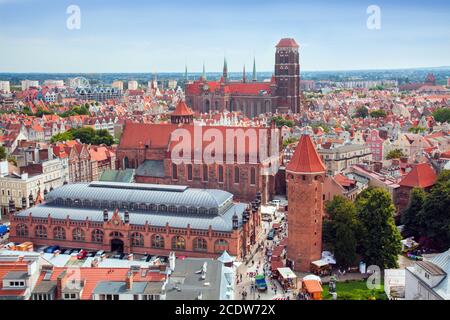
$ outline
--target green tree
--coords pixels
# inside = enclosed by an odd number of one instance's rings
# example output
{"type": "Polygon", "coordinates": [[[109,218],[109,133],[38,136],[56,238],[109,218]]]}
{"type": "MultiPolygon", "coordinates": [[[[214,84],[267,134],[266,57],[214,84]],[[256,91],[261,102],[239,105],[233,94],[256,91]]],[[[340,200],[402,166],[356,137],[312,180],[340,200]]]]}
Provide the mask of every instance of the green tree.
{"type": "Polygon", "coordinates": [[[277,116],[272,118],[272,121],[275,121],[275,125],[278,127],[280,127],[285,126],[290,127],[294,126],[294,121],[287,119],[285,119],[281,116],[277,116]]]}
{"type": "Polygon", "coordinates": [[[8,157],[7,156],[6,150],[4,146],[0,146],[0,160],[4,160],[8,157]]]}
{"type": "Polygon", "coordinates": [[[371,112],[370,111],[370,116],[374,118],[382,118],[386,117],[386,112],[383,110],[375,110],[371,112]]]}
{"type": "Polygon", "coordinates": [[[59,133],[51,137],[51,143],[56,143],[56,142],[73,140],[74,138],[72,132],[72,130],[69,130],[62,133],[59,133]]]}
{"type": "Polygon", "coordinates": [[[447,107],[443,107],[443,108],[436,109],[432,114],[435,120],[436,121],[441,123],[446,122],[450,122],[450,108],[447,107]]]}
{"type": "Polygon", "coordinates": [[[437,248],[442,249],[448,249],[450,246],[450,176],[450,170],[443,170],[440,174],[435,184],[428,195],[425,200],[420,214],[423,218],[427,236],[432,239],[437,248]]]}
{"type": "Polygon", "coordinates": [[[425,228],[424,221],[422,214],[423,207],[427,196],[427,193],[421,188],[413,188],[411,192],[410,200],[407,208],[403,212],[401,218],[402,223],[404,226],[403,232],[406,237],[413,236],[417,237],[423,233],[425,228]]]}
{"type": "Polygon", "coordinates": [[[368,108],[365,106],[361,106],[357,108],[355,115],[355,117],[362,118],[367,118],[369,114],[368,108]]]}
{"type": "Polygon", "coordinates": [[[360,246],[359,251],[365,262],[369,265],[376,265],[383,269],[397,267],[397,260],[398,256],[401,252],[401,236],[394,222],[394,218],[395,208],[392,202],[389,192],[383,189],[370,187],[361,192],[357,197],[355,202],[358,218],[361,225],[360,241],[359,242],[360,246]]]}
{"type": "Polygon", "coordinates": [[[75,139],[79,139],[82,143],[91,144],[95,135],[95,130],[91,127],[83,127],[73,131],[73,136],[75,139]]]}
{"type": "Polygon", "coordinates": [[[358,223],[356,217],[356,209],[353,202],[341,196],[335,196],[332,201],[327,202],[326,207],[327,217],[324,221],[323,231],[324,237],[324,241],[329,249],[334,252],[337,264],[345,268],[354,265],[356,258],[358,223]]]}
{"type": "Polygon", "coordinates": [[[319,123],[314,124],[313,123],[312,128],[317,129],[315,128],[321,127],[325,133],[329,133],[331,129],[329,125],[327,123],[323,122],[319,122],[319,123]]]}
{"type": "Polygon", "coordinates": [[[290,137],[286,139],[283,142],[283,147],[289,146],[288,145],[298,141],[299,139],[295,137],[290,137]]]}
{"type": "Polygon", "coordinates": [[[422,132],[425,132],[426,130],[426,128],[419,126],[415,126],[417,127],[412,127],[407,130],[412,133],[418,134],[422,132]]]}
{"type": "Polygon", "coordinates": [[[389,151],[386,157],[386,159],[398,159],[404,157],[406,157],[405,156],[401,149],[394,149],[390,151],[389,151]]]}

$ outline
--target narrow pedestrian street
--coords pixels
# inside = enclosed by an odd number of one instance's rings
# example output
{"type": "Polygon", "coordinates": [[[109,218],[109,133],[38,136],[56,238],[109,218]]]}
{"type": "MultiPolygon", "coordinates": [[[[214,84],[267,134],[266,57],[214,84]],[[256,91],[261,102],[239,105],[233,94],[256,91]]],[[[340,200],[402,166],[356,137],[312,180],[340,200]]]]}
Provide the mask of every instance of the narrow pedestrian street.
{"type": "Polygon", "coordinates": [[[272,279],[271,262],[271,253],[273,249],[281,243],[281,241],[287,237],[287,225],[284,212],[277,210],[275,214],[275,218],[271,222],[263,221],[263,230],[257,243],[263,243],[262,247],[257,245],[253,254],[248,257],[246,262],[244,260],[237,270],[237,281],[235,295],[235,300],[262,300],[285,299],[294,299],[292,292],[284,290],[278,280],[272,279]],[[264,275],[267,283],[267,291],[258,291],[255,284],[255,275],[264,275]],[[279,225],[278,231],[275,234],[273,240],[267,239],[269,233],[276,225],[279,225]]]}

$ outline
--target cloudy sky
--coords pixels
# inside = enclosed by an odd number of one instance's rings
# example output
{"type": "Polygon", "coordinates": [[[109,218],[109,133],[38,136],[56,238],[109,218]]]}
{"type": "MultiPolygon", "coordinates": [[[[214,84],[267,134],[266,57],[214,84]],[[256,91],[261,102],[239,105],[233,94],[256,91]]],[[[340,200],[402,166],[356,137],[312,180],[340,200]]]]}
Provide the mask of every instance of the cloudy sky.
{"type": "Polygon", "coordinates": [[[207,71],[219,71],[222,67],[224,54],[227,58],[230,71],[240,71],[245,63],[249,71],[255,55],[258,71],[273,71],[274,47],[281,37],[294,37],[301,47],[301,68],[309,71],[450,66],[450,0],[408,1],[382,0],[362,1],[301,1],[229,0],[225,1],[183,0],[160,1],[148,0],[0,0],[0,72],[182,72],[186,63],[189,71],[201,71],[204,60],[207,71]],[[366,10],[371,4],[380,7],[380,29],[370,29],[366,26],[369,15],[366,10]],[[68,29],[67,20],[74,17],[66,12],[70,5],[76,5],[80,10],[80,29],[68,29]]]}

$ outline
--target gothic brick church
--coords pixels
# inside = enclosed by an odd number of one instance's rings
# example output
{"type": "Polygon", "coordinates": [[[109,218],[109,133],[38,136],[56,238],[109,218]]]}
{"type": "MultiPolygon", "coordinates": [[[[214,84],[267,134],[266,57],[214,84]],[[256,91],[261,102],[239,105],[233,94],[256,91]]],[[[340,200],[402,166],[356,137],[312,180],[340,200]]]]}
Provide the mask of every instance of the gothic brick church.
{"type": "Polygon", "coordinates": [[[184,185],[196,188],[215,189],[225,190],[232,193],[238,201],[252,201],[257,193],[261,193],[262,203],[269,201],[275,193],[276,177],[278,172],[271,160],[264,160],[261,156],[260,142],[270,147],[281,146],[281,136],[278,129],[273,127],[198,126],[193,124],[193,112],[181,99],[171,117],[171,123],[126,123],[116,153],[117,164],[120,169],[135,169],[135,182],[142,183],[184,185]],[[203,156],[206,149],[210,147],[209,143],[203,143],[197,148],[196,141],[205,137],[205,132],[211,129],[221,134],[220,143],[226,151],[230,149],[233,153],[230,160],[227,154],[217,152],[214,163],[206,162],[203,156]],[[182,163],[177,163],[171,156],[176,144],[172,139],[176,129],[184,130],[192,140],[191,145],[191,159],[184,159],[182,163]],[[227,136],[230,129],[236,135],[230,140],[227,136]],[[245,156],[244,162],[240,161],[238,157],[240,152],[245,156]],[[201,155],[200,159],[194,159],[195,154],[200,151],[201,155]],[[229,144],[233,143],[234,147],[229,148],[229,144]]]}
{"type": "Polygon", "coordinates": [[[226,60],[224,61],[223,74],[220,80],[216,81],[208,81],[204,71],[202,76],[197,80],[186,85],[186,103],[195,111],[206,113],[212,111],[240,111],[248,117],[254,117],[262,113],[275,112],[285,113],[289,112],[298,113],[300,110],[300,91],[299,87],[300,81],[299,46],[293,38],[284,38],[276,45],[274,74],[269,82],[257,82],[255,62],[253,65],[253,76],[251,80],[246,79],[245,68],[244,66],[242,81],[229,81],[228,76],[228,69],[226,60]]]}

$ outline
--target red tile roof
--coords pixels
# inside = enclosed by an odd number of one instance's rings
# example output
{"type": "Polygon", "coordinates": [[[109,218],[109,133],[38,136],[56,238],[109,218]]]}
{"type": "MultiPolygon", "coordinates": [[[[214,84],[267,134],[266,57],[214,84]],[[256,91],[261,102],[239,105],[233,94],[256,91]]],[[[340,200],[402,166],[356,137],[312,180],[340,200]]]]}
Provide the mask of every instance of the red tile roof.
{"type": "Polygon", "coordinates": [[[261,91],[265,91],[269,92],[270,90],[270,83],[263,83],[252,82],[248,83],[231,83],[226,86],[229,88],[229,92],[235,94],[239,94],[258,95],[261,91]]]}
{"type": "MultiPolygon", "coordinates": [[[[89,267],[81,267],[77,269],[77,277],[85,281],[81,298],[83,300],[88,300],[92,299],[92,293],[99,282],[106,281],[125,281],[130,268],[111,268],[89,267]]],[[[133,282],[157,282],[164,281],[165,277],[165,274],[157,272],[149,272],[143,277],[140,271],[133,274],[133,282]]],[[[54,267],[50,281],[57,281],[58,278],[64,271],[71,272],[71,269],[67,269],[66,267],[54,267]]],[[[42,281],[45,273],[41,272],[37,285],[42,281]]]]}
{"type": "Polygon", "coordinates": [[[280,42],[276,45],[277,49],[279,47],[293,47],[298,48],[299,46],[296,41],[292,38],[284,38],[279,41],[280,42]]]}
{"type": "Polygon", "coordinates": [[[400,181],[399,185],[409,187],[419,187],[424,188],[429,187],[435,184],[437,177],[435,172],[428,163],[420,163],[413,167],[411,171],[400,181]]]}
{"type": "MultiPolygon", "coordinates": [[[[270,83],[262,82],[251,82],[245,83],[240,82],[236,83],[228,83],[223,86],[223,90],[227,93],[249,95],[259,95],[261,91],[265,91],[270,92],[270,83]]],[[[203,85],[207,84],[209,88],[209,91],[214,91],[220,89],[222,85],[220,81],[208,81],[210,82],[194,81],[196,82],[186,85],[186,94],[191,94],[196,95],[201,94],[203,85]]]]}
{"type": "Polygon", "coordinates": [[[20,271],[27,272],[28,270],[28,266],[29,262],[21,261],[15,261],[7,262],[3,261],[1,262],[0,263],[0,296],[19,296],[24,294],[25,290],[15,290],[3,289],[3,279],[5,275],[11,271],[20,271]]]}
{"type": "Polygon", "coordinates": [[[323,290],[321,285],[319,281],[317,280],[303,280],[303,285],[308,293],[315,293],[320,292],[320,294],[323,290]]]}
{"type": "Polygon", "coordinates": [[[325,172],[326,168],[317,152],[315,147],[309,135],[302,135],[302,136],[288,165],[286,168],[287,171],[298,173],[318,173],[325,172]]]}
{"type": "Polygon", "coordinates": [[[346,187],[351,186],[357,183],[355,182],[357,181],[348,178],[341,174],[336,174],[338,175],[334,176],[335,181],[338,183],[342,186],[346,187]]]}
{"type": "Polygon", "coordinates": [[[180,100],[177,105],[175,109],[172,113],[171,115],[176,116],[188,116],[193,115],[193,111],[188,107],[184,101],[180,100]]]}
{"type": "MultiPolygon", "coordinates": [[[[170,124],[166,123],[160,124],[138,123],[126,122],[118,149],[137,148],[142,148],[148,144],[149,148],[162,149],[171,153],[173,149],[180,142],[175,138],[171,142],[171,135],[177,129],[183,129],[188,132],[191,140],[191,156],[194,157],[194,148],[197,147],[195,141],[198,137],[193,125],[183,125],[180,127],[176,124],[170,124]]],[[[256,132],[256,142],[264,138],[263,134],[267,133],[267,128],[259,127],[244,127],[222,126],[208,126],[207,128],[201,129],[204,136],[206,129],[215,129],[221,132],[222,142],[224,154],[221,156],[225,157],[226,152],[228,151],[227,146],[233,142],[226,138],[234,133],[241,132],[245,135],[245,145],[239,144],[240,140],[237,139],[238,133],[233,140],[235,155],[242,154],[259,156],[258,143],[251,144],[249,138],[253,134],[248,134],[249,130],[256,132]],[[238,132],[233,132],[234,129],[238,132]]],[[[203,156],[205,148],[211,144],[204,142],[201,145],[203,156]]],[[[218,153],[216,157],[219,157],[219,150],[218,153]]]]}

